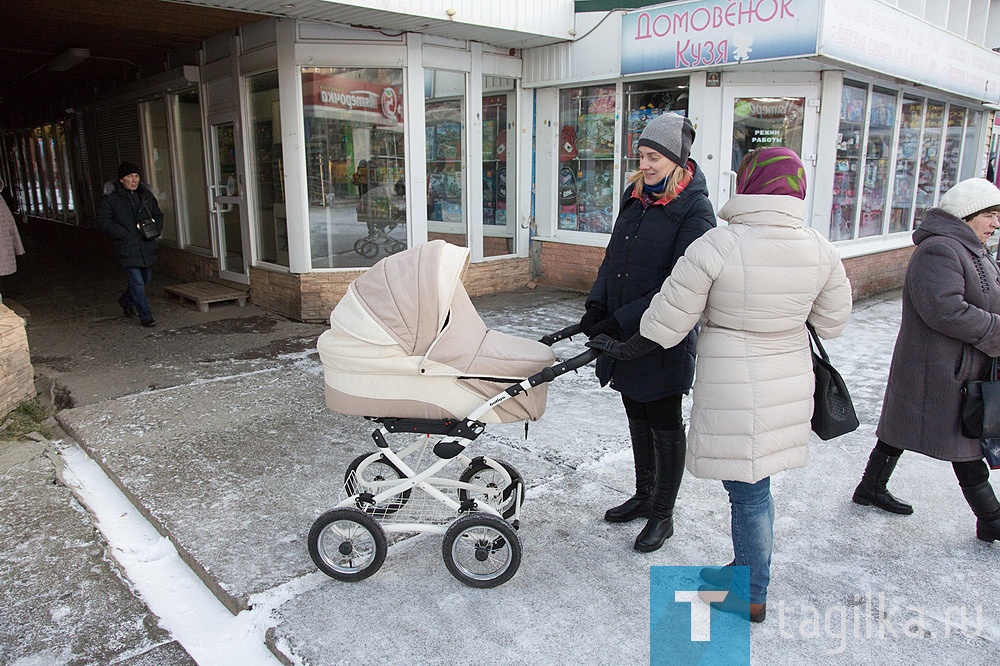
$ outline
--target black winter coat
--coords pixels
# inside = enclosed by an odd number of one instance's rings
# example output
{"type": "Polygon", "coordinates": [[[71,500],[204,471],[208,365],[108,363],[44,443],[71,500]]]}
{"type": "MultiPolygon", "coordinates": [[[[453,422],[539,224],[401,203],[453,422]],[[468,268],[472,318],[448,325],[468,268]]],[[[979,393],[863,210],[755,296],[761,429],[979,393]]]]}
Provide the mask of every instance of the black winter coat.
{"type": "MultiPolygon", "coordinates": [[[[587,298],[587,304],[599,303],[614,317],[621,331],[619,339],[626,340],[639,331],[641,317],[678,260],[692,242],[717,224],[715,214],[708,196],[706,180],[700,169],[692,159],[688,165],[694,169],[694,177],[675,200],[665,203],[648,203],[633,195],[633,186],[628,187],[596,280],[587,298]]],[[[684,341],[669,349],[659,349],[636,360],[622,361],[603,355],[597,359],[596,374],[602,385],[607,384],[633,400],[645,402],[687,393],[693,384],[697,330],[692,330],[684,341]]]]}
{"type": "Polygon", "coordinates": [[[118,180],[105,186],[105,195],[100,204],[97,215],[97,226],[102,232],[116,240],[118,261],[122,268],[151,267],[155,264],[158,247],[156,240],[144,240],[137,227],[138,219],[152,217],[156,222],[157,230],[162,233],[164,216],[148,184],[140,183],[133,196],[118,180]]]}

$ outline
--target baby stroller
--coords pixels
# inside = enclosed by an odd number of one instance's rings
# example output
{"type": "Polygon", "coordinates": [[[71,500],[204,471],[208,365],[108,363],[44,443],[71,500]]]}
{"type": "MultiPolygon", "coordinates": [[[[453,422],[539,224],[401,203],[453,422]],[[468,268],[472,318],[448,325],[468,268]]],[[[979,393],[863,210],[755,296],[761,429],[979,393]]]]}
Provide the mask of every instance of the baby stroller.
{"type": "Polygon", "coordinates": [[[371,188],[361,195],[357,208],[357,220],[367,225],[367,235],[357,240],[353,247],[356,254],[369,259],[377,256],[381,250],[388,254],[400,252],[406,248],[406,243],[390,235],[395,228],[406,224],[405,190],[398,181],[395,185],[379,185],[371,188]]]}
{"type": "Polygon", "coordinates": [[[365,417],[376,425],[372,437],[378,449],[359,456],[348,465],[336,507],[316,519],[308,537],[309,553],[319,569],[333,578],[351,582],[369,577],[383,565],[388,549],[386,533],[424,532],[444,535],[443,557],[448,570],[460,581],[473,587],[490,588],[508,581],[520,567],[521,547],[517,532],[524,495],[524,479],[510,463],[484,456],[469,457],[464,451],[490,424],[537,420],[544,412],[548,382],[595,359],[598,353],[592,349],[557,365],[550,345],[580,330],[577,324],[535,342],[487,329],[462,286],[460,276],[468,262],[469,250],[435,240],[387,257],[357,278],[331,313],[331,326],[316,343],[324,367],[326,404],[332,411],[365,417]],[[389,439],[406,435],[406,445],[392,446],[389,439]]]}

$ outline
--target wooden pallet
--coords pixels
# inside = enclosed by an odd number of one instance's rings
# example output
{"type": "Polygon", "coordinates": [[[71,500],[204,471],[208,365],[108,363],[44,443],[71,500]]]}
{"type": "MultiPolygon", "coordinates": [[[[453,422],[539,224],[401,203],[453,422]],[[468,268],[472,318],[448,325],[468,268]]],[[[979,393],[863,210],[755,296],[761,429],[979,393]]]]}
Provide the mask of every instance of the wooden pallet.
{"type": "Polygon", "coordinates": [[[191,305],[201,312],[208,312],[210,303],[236,301],[240,307],[245,306],[248,298],[247,292],[216,283],[205,281],[196,282],[164,287],[168,297],[187,305],[191,305]]]}

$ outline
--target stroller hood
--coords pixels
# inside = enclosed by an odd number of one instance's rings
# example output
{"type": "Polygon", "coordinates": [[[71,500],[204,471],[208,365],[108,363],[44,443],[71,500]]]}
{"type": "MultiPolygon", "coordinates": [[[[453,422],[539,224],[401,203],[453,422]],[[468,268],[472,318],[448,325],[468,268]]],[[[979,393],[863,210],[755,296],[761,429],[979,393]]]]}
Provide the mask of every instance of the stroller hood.
{"type": "MultiPolygon", "coordinates": [[[[437,239],[385,258],[356,279],[331,314],[331,328],[321,335],[317,345],[324,368],[326,398],[329,408],[342,413],[367,416],[407,418],[462,418],[507,387],[554,363],[554,356],[549,346],[488,329],[479,317],[460,280],[469,258],[468,250],[437,239]]],[[[545,409],[545,383],[494,407],[480,419],[490,423],[539,418],[545,409]]]]}

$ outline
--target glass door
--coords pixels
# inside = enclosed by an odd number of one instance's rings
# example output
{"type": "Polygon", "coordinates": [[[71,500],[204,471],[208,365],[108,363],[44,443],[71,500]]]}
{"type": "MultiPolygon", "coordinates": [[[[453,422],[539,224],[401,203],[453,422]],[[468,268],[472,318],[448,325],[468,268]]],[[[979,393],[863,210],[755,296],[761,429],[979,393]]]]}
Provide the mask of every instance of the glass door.
{"type": "Polygon", "coordinates": [[[212,204],[212,214],[220,262],[220,277],[244,284],[249,284],[247,258],[249,254],[246,248],[243,219],[243,184],[242,170],[239,166],[236,126],[232,120],[212,124],[212,138],[213,168],[210,197],[212,204]]]}
{"type": "MultiPolygon", "coordinates": [[[[720,154],[732,156],[720,162],[722,172],[719,184],[720,193],[718,204],[719,208],[735,193],[736,171],[743,156],[752,150],[765,147],[779,146],[794,150],[801,158],[806,170],[807,187],[814,183],[819,101],[819,91],[817,86],[768,86],[765,95],[757,86],[730,86],[725,90],[723,127],[731,127],[731,132],[723,132],[720,154]]],[[[807,224],[812,218],[812,197],[807,190],[806,200],[809,207],[806,218],[807,224]]]]}

